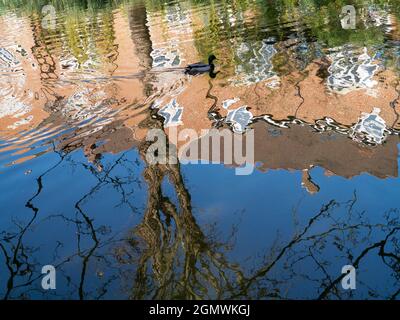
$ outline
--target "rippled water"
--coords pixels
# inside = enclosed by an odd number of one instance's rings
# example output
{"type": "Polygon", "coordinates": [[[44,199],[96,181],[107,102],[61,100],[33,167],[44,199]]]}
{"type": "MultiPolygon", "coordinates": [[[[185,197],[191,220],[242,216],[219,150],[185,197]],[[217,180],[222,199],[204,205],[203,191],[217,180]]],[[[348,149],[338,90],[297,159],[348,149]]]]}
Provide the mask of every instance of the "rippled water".
{"type": "Polygon", "coordinates": [[[253,0],[227,1],[116,1],[103,3],[55,1],[54,29],[45,24],[41,1],[0,1],[0,295],[6,299],[28,298],[67,299],[121,298],[125,299],[166,298],[353,299],[398,299],[400,295],[398,170],[399,100],[399,6],[397,1],[356,1],[357,19],[356,30],[343,29],[340,22],[341,1],[293,1],[269,2],[253,0]],[[248,176],[235,175],[236,164],[193,164],[151,165],[148,161],[146,135],[153,128],[163,129],[173,144],[173,135],[192,128],[199,136],[205,128],[227,129],[247,137],[254,128],[254,173],[248,176]],[[210,54],[216,55],[216,77],[186,75],[183,68],[190,63],[206,60],[210,54]],[[46,291],[41,288],[41,267],[50,264],[57,269],[57,289],[46,291]],[[347,291],[340,286],[343,265],[354,265],[357,270],[357,290],[347,291]]]}

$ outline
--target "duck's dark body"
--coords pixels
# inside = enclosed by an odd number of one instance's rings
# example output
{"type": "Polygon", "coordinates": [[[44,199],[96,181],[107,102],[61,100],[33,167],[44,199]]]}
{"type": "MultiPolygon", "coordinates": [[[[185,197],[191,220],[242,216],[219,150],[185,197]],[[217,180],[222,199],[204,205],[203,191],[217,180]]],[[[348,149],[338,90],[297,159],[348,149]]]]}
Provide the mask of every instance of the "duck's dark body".
{"type": "Polygon", "coordinates": [[[185,69],[185,74],[192,75],[197,75],[207,73],[214,73],[215,65],[214,67],[213,61],[217,58],[213,55],[211,55],[208,59],[208,64],[204,63],[205,62],[200,62],[188,65],[185,69]]]}
{"type": "Polygon", "coordinates": [[[188,65],[185,69],[185,73],[191,75],[196,75],[206,73],[208,73],[214,69],[214,67],[210,65],[203,63],[200,62],[198,63],[188,65]]]}

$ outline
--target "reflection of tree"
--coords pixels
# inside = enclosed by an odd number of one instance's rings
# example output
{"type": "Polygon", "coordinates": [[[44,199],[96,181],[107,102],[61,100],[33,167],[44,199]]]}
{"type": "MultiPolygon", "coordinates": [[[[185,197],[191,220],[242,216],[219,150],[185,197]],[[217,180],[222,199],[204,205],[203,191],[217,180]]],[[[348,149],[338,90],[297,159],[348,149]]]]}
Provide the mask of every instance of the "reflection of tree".
{"type": "Polygon", "coordinates": [[[124,205],[128,206],[133,213],[138,213],[136,208],[129,198],[134,192],[130,187],[134,184],[137,189],[140,185],[136,178],[134,169],[138,163],[131,164],[127,157],[126,153],[122,153],[114,162],[107,166],[101,172],[91,166],[84,163],[75,163],[71,160],[72,165],[80,165],[84,167],[90,175],[96,179],[96,183],[90,189],[87,193],[83,194],[75,204],[75,217],[72,219],[65,215],[54,215],[47,218],[50,219],[60,218],[67,224],[73,223],[76,227],[76,252],[66,258],[62,256],[57,265],[57,270],[61,270],[64,276],[68,281],[70,286],[75,289],[70,293],[74,298],[74,292],[77,291],[79,299],[99,299],[108,292],[108,288],[116,279],[116,275],[111,275],[101,283],[97,289],[93,291],[85,290],[85,287],[91,286],[91,282],[90,274],[88,270],[90,264],[95,259],[97,263],[101,262],[110,269],[112,264],[105,249],[121,241],[116,236],[109,227],[102,225],[98,226],[95,222],[96,219],[84,208],[84,204],[92,198],[103,189],[110,186],[120,195],[120,202],[117,207],[124,205]],[[81,261],[79,280],[75,284],[68,274],[67,265],[75,258],[80,259],[81,261]],[[121,167],[126,168],[130,174],[125,178],[115,175],[114,171],[121,167]]]}
{"type": "MultiPolygon", "coordinates": [[[[24,239],[29,230],[33,225],[38,216],[39,208],[36,207],[33,202],[41,193],[43,189],[43,178],[62,163],[64,158],[60,153],[60,158],[58,162],[43,173],[36,179],[37,185],[37,192],[26,202],[25,207],[33,211],[32,215],[25,224],[21,221],[13,221],[13,223],[16,227],[18,231],[1,232],[0,245],[0,250],[4,257],[5,264],[9,274],[7,281],[7,286],[3,298],[5,300],[9,298],[13,290],[24,288],[28,288],[32,283],[38,279],[38,273],[40,274],[40,264],[32,258],[37,248],[32,247],[24,244],[24,239]]],[[[53,150],[55,153],[55,148],[53,144],[53,150]]]]}
{"type": "Polygon", "coordinates": [[[31,210],[33,214],[26,222],[13,219],[13,227],[0,233],[0,256],[3,256],[5,267],[9,274],[7,279],[3,299],[29,298],[33,293],[35,297],[42,295],[46,297],[67,297],[83,299],[87,298],[98,299],[107,293],[108,288],[115,279],[115,275],[110,275],[94,292],[85,290],[93,279],[86,280],[90,275],[88,267],[94,260],[101,261],[109,267],[111,264],[104,249],[122,240],[116,238],[116,234],[111,234],[111,230],[107,226],[95,224],[95,219],[85,208],[85,203],[104,188],[111,186],[121,197],[117,207],[124,205],[128,206],[132,212],[137,213],[137,209],[131,202],[130,197],[136,188],[140,188],[134,170],[138,164],[129,162],[124,152],[110,165],[105,166],[104,170],[100,172],[90,165],[74,161],[67,153],[58,151],[54,144],[53,151],[61,157],[56,163],[36,178],[37,190],[26,202],[25,207],[31,210]],[[96,181],[93,187],[79,198],[74,205],[76,216],[72,217],[67,213],[48,215],[40,218],[40,209],[35,200],[46,190],[46,180],[53,171],[68,162],[71,167],[82,166],[96,181]],[[34,233],[38,226],[46,222],[53,223],[56,218],[67,225],[76,225],[76,250],[65,256],[59,254],[59,250],[66,244],[56,240],[54,244],[54,252],[49,252],[45,262],[38,258],[40,247],[29,244],[29,233],[34,233]],[[61,292],[45,292],[39,287],[42,276],[41,267],[49,261],[56,267],[57,273],[64,277],[68,284],[61,292]],[[72,279],[70,265],[78,262],[79,275],[78,279],[72,279]],[[120,177],[113,172],[117,169],[123,167],[130,172],[126,178],[120,177]]]}
{"type": "Polygon", "coordinates": [[[45,32],[42,27],[39,16],[33,18],[31,23],[32,27],[32,33],[34,38],[35,44],[31,49],[40,69],[40,77],[42,86],[41,90],[45,96],[49,99],[53,96],[56,96],[53,86],[48,81],[52,80],[53,81],[59,79],[56,70],[56,63],[54,55],[51,51],[46,41],[45,32]]]}
{"type": "MultiPolygon", "coordinates": [[[[330,201],[315,214],[309,217],[304,226],[296,225],[292,237],[288,240],[279,237],[262,258],[255,257],[240,264],[234,263],[229,251],[234,248],[232,241],[221,241],[215,226],[209,231],[199,225],[193,214],[190,193],[186,187],[179,165],[147,165],[143,172],[144,180],[148,184],[146,209],[141,220],[128,235],[121,235],[111,231],[110,227],[100,225],[96,216],[85,204],[92,199],[96,202],[96,195],[106,188],[111,186],[120,196],[120,203],[130,208],[137,215],[141,214],[131,201],[134,190],[140,187],[136,182],[138,169],[124,152],[99,171],[91,165],[74,161],[72,157],[60,153],[60,160],[37,178],[37,191],[26,203],[26,207],[34,213],[27,223],[15,222],[18,231],[1,233],[0,250],[9,276],[3,298],[29,297],[34,292],[41,293],[45,297],[67,297],[85,299],[99,299],[105,297],[117,285],[129,288],[129,297],[134,299],[153,298],[163,299],[172,298],[196,299],[209,298],[248,298],[269,299],[304,298],[341,299],[357,297],[398,299],[400,293],[397,285],[400,280],[399,210],[388,210],[384,217],[371,223],[364,212],[359,210],[357,194],[348,202],[330,201]],[[39,206],[35,200],[45,189],[45,177],[62,163],[82,167],[94,180],[93,185],[75,201],[73,214],[55,214],[38,221],[39,206]],[[64,287],[55,293],[43,293],[39,288],[41,278],[40,269],[43,263],[37,257],[38,248],[30,244],[26,233],[34,231],[39,222],[47,221],[51,224],[54,219],[75,227],[76,232],[68,240],[76,242],[74,249],[60,254],[65,244],[57,241],[53,254],[54,266],[65,280],[64,287]],[[343,276],[340,269],[344,264],[351,264],[358,269],[358,289],[354,293],[343,291],[339,285],[343,276]],[[372,263],[382,267],[381,279],[388,282],[388,288],[376,288],[364,275],[365,267],[372,263]],[[93,265],[100,265],[106,272],[100,276],[93,275],[93,265]],[[174,196],[164,188],[167,179],[172,187],[174,196]],[[125,176],[115,172],[122,167],[129,167],[125,176]],[[295,291],[303,283],[307,291],[295,291]]],[[[138,149],[144,160],[149,144],[144,142],[138,149]]],[[[159,126],[158,120],[150,119],[145,125],[151,127],[159,126]]],[[[235,227],[231,236],[235,237],[235,227]]]]}
{"type": "MultiPolygon", "coordinates": [[[[303,229],[296,232],[290,241],[285,244],[275,246],[263,265],[244,280],[245,284],[232,298],[256,297],[261,298],[284,298],[282,294],[289,286],[305,280],[313,287],[318,294],[314,297],[303,297],[307,298],[330,299],[352,298],[352,292],[341,291],[340,284],[345,274],[340,273],[341,269],[331,269],[336,265],[334,261],[342,261],[344,265],[348,264],[354,266],[357,270],[361,270],[361,264],[366,258],[368,254],[375,252],[392,273],[391,275],[394,285],[398,281],[400,274],[398,234],[399,229],[398,210],[390,210],[385,217],[385,223],[370,224],[363,214],[353,210],[357,200],[356,193],[353,199],[345,203],[339,203],[333,200],[321,208],[319,212],[309,220],[303,229]],[[345,209],[345,214],[337,215],[339,209],[345,209]],[[390,246],[393,251],[387,251],[390,246]]],[[[367,298],[397,298],[399,290],[387,296],[380,294],[366,283],[359,283],[368,290],[367,298]]],[[[289,293],[288,298],[292,297],[289,293]]]]}
{"type": "MultiPolygon", "coordinates": [[[[227,270],[235,272],[240,277],[242,273],[218,251],[222,245],[206,236],[197,223],[192,213],[191,200],[190,195],[184,184],[179,165],[167,164],[158,164],[156,165],[148,165],[143,172],[144,178],[148,185],[148,191],[147,206],[141,223],[133,230],[131,244],[141,243],[138,256],[133,290],[131,298],[138,299],[149,297],[160,299],[170,298],[193,299],[203,298],[209,296],[208,291],[212,289],[217,297],[222,297],[224,292],[229,291],[233,288],[233,284],[226,274],[227,270]],[[165,192],[162,185],[167,178],[174,189],[177,199],[176,205],[165,192]]],[[[140,148],[140,153],[144,160],[150,143],[143,143],[140,148]]],[[[121,262],[132,263],[132,259],[120,258],[121,262]]],[[[125,254],[123,256],[133,257],[125,254]]]]}
{"type": "MultiPolygon", "coordinates": [[[[259,268],[245,272],[245,266],[241,267],[229,261],[225,251],[229,246],[218,243],[211,237],[206,236],[196,222],[191,209],[190,195],[185,187],[178,165],[156,165],[146,167],[144,175],[149,187],[148,203],[142,223],[134,229],[131,242],[136,246],[142,241],[142,250],[137,251],[137,261],[128,259],[125,263],[137,262],[137,268],[132,298],[136,299],[151,298],[159,299],[178,298],[183,299],[225,298],[238,299],[244,298],[273,299],[281,299],[297,297],[327,299],[351,298],[353,294],[340,289],[340,283],[344,275],[338,267],[336,261],[342,261],[343,265],[350,264],[360,271],[365,258],[378,257],[391,271],[389,277],[394,285],[400,278],[400,248],[398,240],[399,226],[397,210],[390,210],[385,216],[385,223],[372,224],[364,217],[364,213],[355,210],[357,200],[356,193],[352,200],[345,203],[340,203],[333,200],[321,208],[317,214],[310,218],[304,228],[297,230],[290,241],[278,241],[270,248],[259,268]],[[301,295],[303,293],[291,294],[290,287],[294,287],[302,281],[314,288],[315,296],[301,295]],[[174,188],[179,208],[163,192],[162,183],[167,177],[174,188]]],[[[367,292],[366,297],[395,299],[399,294],[399,290],[387,295],[381,293],[368,285],[364,278],[360,284],[367,292]]],[[[141,149],[142,156],[146,151],[146,146],[141,149]]],[[[394,289],[387,288],[387,293],[394,289]]]]}
{"type": "MultiPolygon", "coordinates": [[[[94,260],[105,268],[116,268],[119,274],[126,265],[135,268],[130,297],[136,299],[149,298],[286,298],[301,296],[303,293],[292,293],[291,287],[302,281],[315,289],[316,295],[303,297],[324,299],[351,297],[351,293],[345,293],[338,288],[343,277],[335,267],[335,260],[361,268],[367,259],[374,258],[390,271],[388,277],[396,285],[400,280],[399,214],[397,210],[390,210],[380,223],[370,223],[362,213],[356,212],[356,197],[347,203],[329,202],[287,241],[280,239],[268,250],[266,255],[254,270],[249,270],[247,262],[240,266],[231,262],[228,252],[232,247],[231,243],[223,243],[214,235],[217,231],[207,234],[194,217],[190,194],[185,185],[179,165],[147,165],[143,173],[147,187],[147,205],[141,221],[132,231],[128,239],[112,234],[109,227],[99,225],[94,212],[89,212],[84,204],[97,196],[102,189],[111,186],[120,196],[120,205],[126,205],[136,216],[140,213],[132,200],[134,188],[138,187],[137,174],[131,166],[124,177],[113,174],[117,168],[130,166],[125,154],[118,155],[108,166],[104,166],[98,153],[93,161],[101,171],[85,163],[77,163],[66,157],[68,153],[85,146],[90,152],[106,135],[98,134],[93,143],[86,146],[75,130],[73,134],[79,143],[64,146],[56,164],[43,172],[36,180],[38,190],[26,202],[25,207],[31,214],[26,222],[13,220],[14,228],[0,233],[0,251],[8,274],[3,298],[27,297],[36,288],[41,276],[38,249],[29,243],[28,232],[34,232],[40,210],[36,201],[45,188],[44,178],[62,163],[82,166],[95,182],[74,204],[74,212],[49,216],[45,220],[59,219],[67,225],[74,224],[76,232],[69,240],[77,240],[73,252],[60,256],[59,251],[65,245],[57,241],[53,255],[56,267],[64,277],[71,297],[98,299],[104,297],[111,286],[117,280],[116,273],[111,273],[95,283],[89,269],[94,260]],[[174,197],[170,196],[163,187],[168,180],[174,192],[174,197]],[[77,264],[78,276],[74,278],[69,264],[77,264]],[[98,285],[97,291],[89,290],[98,285]]],[[[230,18],[227,10],[219,10],[215,4],[210,5],[209,24],[196,33],[196,44],[202,56],[220,50],[221,44],[244,30],[248,39],[259,40],[272,36],[284,41],[293,30],[287,29],[286,22],[295,20],[304,21],[306,25],[300,28],[304,35],[324,40],[327,35],[336,46],[348,41],[353,32],[343,31],[336,22],[338,5],[346,2],[340,1],[330,7],[329,1],[319,1],[324,10],[315,7],[314,1],[310,1],[312,10],[320,13],[312,16],[307,10],[301,11],[296,2],[284,1],[280,9],[270,3],[263,4],[262,10],[273,18],[263,14],[250,23],[255,28],[243,28],[241,24],[229,25],[230,18]],[[332,18],[327,26],[325,18],[327,11],[332,18]],[[259,32],[265,25],[272,26],[271,30],[259,32]],[[336,30],[334,36],[325,30],[336,30]],[[303,15],[301,19],[295,18],[295,14],[303,15]]],[[[113,16],[111,11],[104,12],[100,18],[96,11],[87,17],[79,10],[67,21],[64,31],[69,50],[83,63],[88,60],[89,40],[98,38],[96,52],[106,55],[109,63],[114,64],[118,52],[114,43],[113,16]],[[76,29],[74,24],[90,19],[86,27],[76,29]]],[[[51,82],[57,78],[55,52],[47,43],[48,33],[42,28],[38,16],[31,21],[35,44],[32,50],[39,65],[45,93],[53,95],[51,82]]],[[[146,70],[150,68],[151,41],[146,19],[146,6],[139,5],[129,9],[129,24],[139,59],[146,70]]],[[[290,65],[288,43],[282,42],[281,53],[275,59],[275,68],[282,66],[279,73],[283,75],[290,65]]],[[[381,42],[380,29],[362,31],[354,42],[381,42]]],[[[363,282],[369,297],[399,298],[400,289],[388,288],[386,296],[363,282]]],[[[229,56],[227,64],[234,64],[232,45],[225,45],[226,52],[221,56],[229,56]]],[[[207,96],[215,101],[209,114],[216,112],[217,98],[211,95],[212,81],[207,96]]],[[[161,128],[159,121],[149,119],[145,128],[161,128]]],[[[251,6],[245,1],[238,1],[238,11],[246,11],[251,6]]],[[[144,161],[149,145],[144,143],[138,148],[144,161]]],[[[151,82],[146,82],[145,96],[150,96],[151,82]]]]}
{"type": "MultiPolygon", "coordinates": [[[[302,293],[292,294],[289,288],[304,280],[314,289],[315,296],[304,296],[304,298],[351,298],[353,294],[340,289],[340,283],[344,275],[340,273],[342,265],[350,264],[361,270],[365,259],[380,259],[391,271],[388,277],[394,285],[400,278],[400,247],[398,241],[399,226],[398,210],[389,210],[382,221],[371,223],[364,213],[357,210],[357,193],[350,201],[343,203],[333,200],[323,206],[319,212],[310,218],[302,229],[298,226],[291,240],[285,241],[278,239],[272,247],[268,249],[260,267],[252,270],[234,263],[228,259],[228,252],[233,246],[229,243],[221,243],[213,234],[207,235],[197,223],[192,211],[191,198],[183,180],[179,165],[159,164],[146,166],[143,175],[148,187],[147,206],[141,223],[133,229],[130,239],[124,249],[120,252],[119,261],[125,264],[134,264],[136,270],[131,298],[136,299],[150,298],[161,299],[175,298],[186,299],[225,298],[282,298],[301,297],[302,293]],[[174,197],[167,193],[163,185],[168,180],[174,191],[174,197]],[[337,261],[342,263],[338,270],[337,261]]],[[[368,279],[360,278],[362,287],[367,290],[367,297],[395,298],[399,295],[398,291],[386,296],[368,285],[368,279]]],[[[144,143],[139,147],[141,156],[144,160],[150,143],[144,143]]],[[[157,120],[152,119],[145,126],[158,127],[157,120]]],[[[393,289],[387,288],[387,292],[393,289]]]]}

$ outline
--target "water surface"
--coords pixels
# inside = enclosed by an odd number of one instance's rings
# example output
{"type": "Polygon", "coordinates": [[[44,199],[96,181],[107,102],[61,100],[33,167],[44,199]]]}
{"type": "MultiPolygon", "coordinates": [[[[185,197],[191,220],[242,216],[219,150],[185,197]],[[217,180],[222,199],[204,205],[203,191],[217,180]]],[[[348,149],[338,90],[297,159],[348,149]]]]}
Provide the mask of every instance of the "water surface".
{"type": "Polygon", "coordinates": [[[0,295],[5,299],[209,299],[399,299],[400,293],[399,200],[398,154],[399,116],[399,4],[395,1],[353,1],[357,11],[356,30],[343,29],[339,20],[343,1],[159,1],[65,2],[53,1],[55,15],[54,28],[45,27],[42,9],[46,3],[20,0],[0,3],[0,295]],[[199,136],[203,129],[228,129],[245,137],[254,128],[254,174],[237,176],[234,164],[189,164],[151,165],[146,157],[148,131],[156,128],[164,130],[169,139],[185,129],[193,129],[199,136]],[[218,75],[187,76],[181,69],[188,64],[207,59],[210,54],[216,54],[218,75]],[[41,267],[50,264],[57,269],[57,290],[44,291],[41,286],[41,267]],[[342,266],[353,265],[357,270],[357,290],[344,290],[341,285],[342,266]]]}

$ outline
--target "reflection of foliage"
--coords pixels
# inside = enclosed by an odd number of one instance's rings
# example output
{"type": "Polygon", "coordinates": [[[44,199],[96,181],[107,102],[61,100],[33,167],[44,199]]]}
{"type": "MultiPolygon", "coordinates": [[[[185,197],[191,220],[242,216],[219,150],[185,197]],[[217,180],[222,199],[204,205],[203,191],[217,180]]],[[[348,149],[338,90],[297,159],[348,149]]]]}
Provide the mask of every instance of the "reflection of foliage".
{"type": "MultiPolygon", "coordinates": [[[[45,30],[41,28],[40,34],[35,34],[35,37],[47,45],[49,41],[46,37],[56,38],[59,42],[57,44],[68,48],[68,52],[75,57],[80,65],[89,59],[89,53],[97,57],[107,57],[114,52],[113,47],[114,39],[113,20],[112,9],[116,4],[112,1],[102,1],[98,0],[94,1],[83,0],[79,1],[43,1],[39,0],[35,1],[28,1],[20,0],[18,1],[12,1],[0,2],[0,12],[2,7],[6,9],[13,9],[30,14],[34,20],[32,24],[40,25],[40,19],[42,16],[42,8],[47,5],[55,5],[57,22],[56,30],[45,30]]],[[[56,48],[52,48],[53,52],[59,49],[58,45],[56,48]]]]}
{"type": "MultiPolygon", "coordinates": [[[[211,52],[217,52],[231,49],[231,40],[240,42],[244,40],[258,41],[272,37],[278,41],[286,40],[292,34],[317,40],[321,43],[331,47],[340,46],[346,44],[362,45],[366,46],[382,44],[384,39],[384,28],[371,25],[367,27],[364,23],[366,11],[370,4],[379,9],[386,10],[391,9],[395,14],[398,1],[352,1],[358,9],[357,15],[358,21],[356,30],[346,30],[341,27],[339,15],[343,6],[351,4],[347,1],[289,1],[269,2],[265,1],[245,2],[238,7],[235,2],[210,2],[210,10],[208,10],[204,28],[196,31],[196,45],[201,54],[205,56],[211,52]],[[235,14],[229,14],[225,7],[230,7],[235,14]],[[246,13],[249,19],[242,19],[246,13]]],[[[225,64],[229,65],[229,61],[234,59],[233,53],[223,52],[226,59],[225,64]]]]}
{"type": "MultiPolygon", "coordinates": [[[[231,41],[237,44],[247,41],[259,41],[272,37],[278,41],[286,40],[293,33],[317,40],[321,43],[331,47],[347,44],[363,45],[367,46],[381,44],[384,40],[384,28],[365,24],[367,17],[366,10],[373,8],[394,13],[395,17],[400,12],[398,1],[352,1],[338,0],[334,1],[322,0],[281,1],[221,0],[217,1],[205,0],[182,1],[192,7],[208,5],[208,9],[198,11],[198,18],[203,22],[203,26],[195,31],[196,46],[202,57],[207,57],[211,52],[224,57],[223,63],[228,67],[234,64],[235,56],[231,41]],[[341,27],[339,16],[343,5],[354,4],[358,10],[357,14],[358,20],[356,30],[346,30],[341,27]]],[[[84,57],[85,40],[88,35],[100,35],[112,41],[112,32],[109,26],[105,26],[101,32],[92,24],[92,28],[76,28],[89,18],[94,22],[98,19],[97,14],[112,16],[112,9],[118,7],[122,8],[138,2],[143,2],[148,11],[155,11],[165,15],[167,11],[167,7],[173,5],[160,0],[138,0],[92,1],[85,0],[68,1],[54,0],[49,2],[40,0],[34,1],[16,0],[14,1],[0,1],[0,7],[8,8],[13,7],[29,12],[39,13],[44,4],[53,4],[65,17],[65,31],[69,44],[74,51],[76,57],[84,57]]]]}
{"type": "Polygon", "coordinates": [[[113,53],[114,34],[113,25],[113,17],[111,12],[91,13],[82,14],[82,12],[77,11],[73,13],[69,13],[65,18],[65,22],[62,27],[63,30],[57,30],[65,35],[66,40],[69,50],[77,60],[79,64],[85,63],[87,61],[91,58],[106,57],[113,53]],[[95,49],[91,47],[95,45],[95,49]],[[92,57],[89,56],[91,53],[92,57]]]}
{"type": "Polygon", "coordinates": [[[106,7],[111,5],[115,1],[101,0],[40,0],[0,0],[0,8],[18,8],[24,11],[29,12],[40,12],[42,8],[46,5],[52,5],[58,10],[66,10],[74,8],[89,9],[94,10],[106,7]]]}

